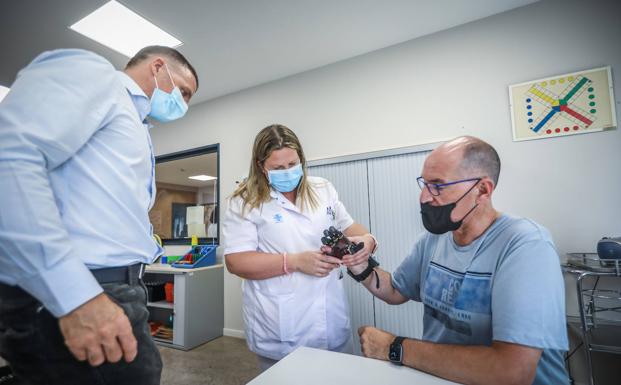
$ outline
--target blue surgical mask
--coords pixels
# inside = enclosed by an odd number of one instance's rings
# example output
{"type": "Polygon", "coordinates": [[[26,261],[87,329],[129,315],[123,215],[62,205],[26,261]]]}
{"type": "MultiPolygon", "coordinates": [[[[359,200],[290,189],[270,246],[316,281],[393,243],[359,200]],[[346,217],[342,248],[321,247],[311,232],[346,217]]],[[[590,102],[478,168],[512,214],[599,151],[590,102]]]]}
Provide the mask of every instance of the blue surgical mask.
{"type": "Polygon", "coordinates": [[[150,99],[151,109],[149,116],[161,122],[169,122],[180,118],[184,116],[188,109],[188,107],[178,87],[175,85],[167,65],[165,63],[166,70],[174,87],[171,93],[167,93],[161,90],[158,86],[156,77],[155,80],[156,86],[150,99]]]}
{"type": "Polygon", "coordinates": [[[297,165],[288,169],[282,170],[268,170],[268,179],[271,186],[278,191],[282,193],[290,192],[294,190],[298,185],[304,173],[302,167],[301,163],[297,165]]]}

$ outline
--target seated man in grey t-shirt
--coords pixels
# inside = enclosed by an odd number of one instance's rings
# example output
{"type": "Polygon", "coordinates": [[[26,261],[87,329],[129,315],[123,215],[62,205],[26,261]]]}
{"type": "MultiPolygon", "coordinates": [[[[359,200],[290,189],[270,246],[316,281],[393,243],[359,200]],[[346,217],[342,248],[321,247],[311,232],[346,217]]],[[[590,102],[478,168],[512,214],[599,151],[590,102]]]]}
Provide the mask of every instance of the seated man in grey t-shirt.
{"type": "Polygon", "coordinates": [[[422,175],[418,180],[421,190],[420,202],[423,224],[428,231],[418,239],[411,253],[392,275],[374,266],[371,260],[352,266],[356,262],[353,256],[345,256],[343,260],[356,280],[360,281],[377,297],[391,304],[400,304],[412,299],[424,303],[424,329],[422,339],[396,337],[390,333],[368,326],[359,328],[362,352],[369,357],[397,362],[459,383],[494,384],[569,384],[562,356],[568,345],[565,323],[564,286],[557,253],[548,231],[531,220],[513,217],[496,211],[492,204],[492,195],[498,181],[501,161],[493,147],[479,139],[471,137],[460,137],[435,149],[425,161],[422,175]]]}

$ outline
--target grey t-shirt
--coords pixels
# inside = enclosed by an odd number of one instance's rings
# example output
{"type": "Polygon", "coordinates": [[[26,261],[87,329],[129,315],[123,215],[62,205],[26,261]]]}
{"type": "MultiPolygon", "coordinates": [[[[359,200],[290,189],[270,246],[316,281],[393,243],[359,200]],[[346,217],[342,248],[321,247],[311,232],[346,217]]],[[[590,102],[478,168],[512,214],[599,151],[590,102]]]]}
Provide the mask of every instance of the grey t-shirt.
{"type": "Polygon", "coordinates": [[[464,247],[456,245],[451,232],[437,236],[426,232],[417,241],[412,252],[401,264],[392,275],[393,286],[404,296],[424,304],[424,323],[423,340],[440,343],[470,345],[490,345],[494,340],[529,346],[543,349],[533,384],[569,384],[562,355],[568,348],[565,318],[565,299],[564,284],[557,253],[548,231],[531,220],[502,215],[474,242],[464,247]]]}

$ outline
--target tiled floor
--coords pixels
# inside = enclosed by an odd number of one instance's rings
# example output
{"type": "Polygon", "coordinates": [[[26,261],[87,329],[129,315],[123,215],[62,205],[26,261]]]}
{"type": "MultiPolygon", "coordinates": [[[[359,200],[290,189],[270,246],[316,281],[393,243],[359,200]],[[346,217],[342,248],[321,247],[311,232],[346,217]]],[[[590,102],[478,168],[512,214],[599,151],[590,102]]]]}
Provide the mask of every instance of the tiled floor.
{"type": "Polygon", "coordinates": [[[221,337],[189,351],[183,351],[164,347],[160,347],[164,367],[162,372],[161,385],[239,385],[246,384],[260,373],[257,362],[256,355],[248,350],[245,340],[229,337],[221,337]]]}

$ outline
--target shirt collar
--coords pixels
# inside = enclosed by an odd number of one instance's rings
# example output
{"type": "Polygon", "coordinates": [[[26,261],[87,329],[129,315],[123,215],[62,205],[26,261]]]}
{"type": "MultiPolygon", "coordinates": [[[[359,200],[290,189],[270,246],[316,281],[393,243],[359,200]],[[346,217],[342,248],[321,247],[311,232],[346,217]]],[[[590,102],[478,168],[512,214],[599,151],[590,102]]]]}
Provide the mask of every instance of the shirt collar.
{"type": "Polygon", "coordinates": [[[118,71],[120,79],[123,84],[127,90],[138,113],[140,120],[144,122],[146,117],[150,112],[151,107],[149,99],[144,92],[132,78],[122,71],[118,71]]]}
{"type": "Polygon", "coordinates": [[[308,214],[304,214],[299,207],[298,207],[293,203],[286,198],[282,193],[272,188],[271,187],[270,194],[271,198],[281,205],[281,207],[290,211],[298,213],[308,217],[308,214]]]}

